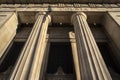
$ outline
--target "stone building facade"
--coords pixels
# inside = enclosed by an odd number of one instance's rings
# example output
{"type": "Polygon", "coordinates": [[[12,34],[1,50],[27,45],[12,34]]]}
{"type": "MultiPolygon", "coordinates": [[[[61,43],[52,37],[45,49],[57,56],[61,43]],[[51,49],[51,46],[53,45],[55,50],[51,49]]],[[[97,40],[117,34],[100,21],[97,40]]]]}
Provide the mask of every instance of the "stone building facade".
{"type": "Polygon", "coordinates": [[[16,0],[16,1],[12,0],[6,1],[8,0],[0,0],[0,11],[0,80],[58,80],[120,80],[120,4],[120,0],[109,0],[111,1],[105,0],[106,1],[98,0],[89,1],[87,0],[74,0],[55,0],[49,0],[41,1],[37,0],[33,1],[16,0]]]}

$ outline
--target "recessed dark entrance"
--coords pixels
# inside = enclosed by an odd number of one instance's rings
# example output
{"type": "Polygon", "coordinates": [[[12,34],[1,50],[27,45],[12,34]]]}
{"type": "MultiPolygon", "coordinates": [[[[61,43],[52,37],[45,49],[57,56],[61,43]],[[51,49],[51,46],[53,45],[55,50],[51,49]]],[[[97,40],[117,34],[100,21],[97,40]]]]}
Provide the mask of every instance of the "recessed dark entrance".
{"type": "Polygon", "coordinates": [[[46,80],[54,80],[52,79],[59,80],[76,80],[75,77],[74,65],[73,62],[72,51],[70,42],[52,42],[50,46],[49,54],[48,59],[47,70],[46,75],[47,73],[46,78],[46,80]]]}
{"type": "Polygon", "coordinates": [[[64,73],[67,74],[73,74],[74,70],[73,61],[72,53],[71,44],[68,42],[56,42],[58,43],[53,42],[52,44],[51,42],[50,48],[48,62],[47,69],[47,73],[48,73],[52,74],[57,72],[58,68],[61,67],[62,68],[64,73]]]}

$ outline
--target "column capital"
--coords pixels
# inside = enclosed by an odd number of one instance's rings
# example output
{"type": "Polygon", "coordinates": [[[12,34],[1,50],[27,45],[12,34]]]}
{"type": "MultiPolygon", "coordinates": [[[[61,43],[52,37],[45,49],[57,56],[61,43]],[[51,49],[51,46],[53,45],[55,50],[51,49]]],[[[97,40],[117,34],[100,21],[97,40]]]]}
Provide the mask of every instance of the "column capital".
{"type": "Polygon", "coordinates": [[[47,13],[45,12],[40,12],[36,13],[35,19],[37,19],[39,15],[45,15],[47,13]]]}
{"type": "Polygon", "coordinates": [[[38,12],[35,17],[37,20],[38,16],[43,15],[45,15],[49,22],[50,24],[51,20],[51,16],[46,12],[38,12]]]}
{"type": "Polygon", "coordinates": [[[76,12],[78,13],[74,13],[71,18],[71,22],[73,23],[76,19],[74,19],[77,15],[81,15],[82,16],[86,19],[87,19],[87,15],[83,12],[76,12]]]}

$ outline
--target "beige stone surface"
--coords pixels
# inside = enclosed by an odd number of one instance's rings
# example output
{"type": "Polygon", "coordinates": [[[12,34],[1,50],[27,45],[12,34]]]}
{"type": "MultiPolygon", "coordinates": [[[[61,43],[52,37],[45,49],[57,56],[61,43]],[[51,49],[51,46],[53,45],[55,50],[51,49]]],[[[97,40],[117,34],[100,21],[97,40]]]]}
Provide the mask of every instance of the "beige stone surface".
{"type": "Polygon", "coordinates": [[[117,65],[120,66],[120,19],[119,14],[120,16],[120,12],[108,12],[108,14],[106,14],[104,20],[103,19],[103,24],[105,28],[107,33],[109,36],[109,40],[111,43],[109,44],[112,44],[112,49],[114,50],[115,54],[113,54],[116,58],[118,61],[117,65]]]}
{"type": "Polygon", "coordinates": [[[18,22],[16,14],[12,12],[0,12],[0,59],[1,57],[7,48],[10,43],[13,39],[16,33],[16,30],[18,22]]]}
{"type": "Polygon", "coordinates": [[[112,39],[119,49],[120,51],[120,12],[108,12],[108,13],[105,17],[104,22],[103,20],[103,25],[104,25],[106,30],[110,36],[111,40],[112,39]]]}

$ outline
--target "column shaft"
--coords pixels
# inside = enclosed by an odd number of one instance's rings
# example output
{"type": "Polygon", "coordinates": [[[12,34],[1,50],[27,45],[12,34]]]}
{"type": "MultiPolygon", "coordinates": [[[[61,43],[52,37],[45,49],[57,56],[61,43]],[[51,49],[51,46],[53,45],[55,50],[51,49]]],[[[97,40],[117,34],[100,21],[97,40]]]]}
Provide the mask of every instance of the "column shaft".
{"type": "MultiPolygon", "coordinates": [[[[40,38],[40,35],[44,35],[45,37],[45,34],[43,34],[44,32],[44,29],[45,25],[43,25],[47,22],[48,22],[48,16],[44,14],[39,14],[39,15],[32,30],[28,39],[24,47],[18,60],[16,64],[12,74],[10,78],[10,80],[26,80],[29,74],[29,71],[31,67],[31,63],[33,59],[34,55],[35,56],[38,46],[39,42],[41,46],[41,42],[39,38],[40,38]]],[[[46,32],[48,30],[46,29],[45,29],[46,32]]],[[[47,26],[49,25],[46,25],[46,27],[47,26]]]]}
{"type": "Polygon", "coordinates": [[[94,38],[90,29],[87,23],[86,18],[87,18],[85,14],[81,12],[78,13],[73,15],[72,17],[72,21],[74,25],[75,34],[76,38],[77,46],[79,61],[80,66],[78,67],[80,67],[81,75],[82,80],[99,80],[97,79],[102,80],[111,80],[111,77],[104,62],[100,52],[98,48],[94,38]]]}
{"type": "Polygon", "coordinates": [[[47,28],[48,28],[48,25],[50,21],[50,17],[48,19],[46,19],[46,22],[43,22],[43,25],[41,30],[41,34],[39,35],[39,38],[38,41],[39,41],[39,44],[37,44],[37,48],[36,47],[35,55],[33,60],[32,67],[30,71],[30,76],[29,77],[30,80],[37,80],[42,77],[42,76],[39,75],[41,74],[42,62],[43,61],[44,53],[45,53],[45,46],[46,46],[46,43],[45,40],[46,40],[47,28]],[[40,77],[39,76],[40,76],[40,77]]]}

